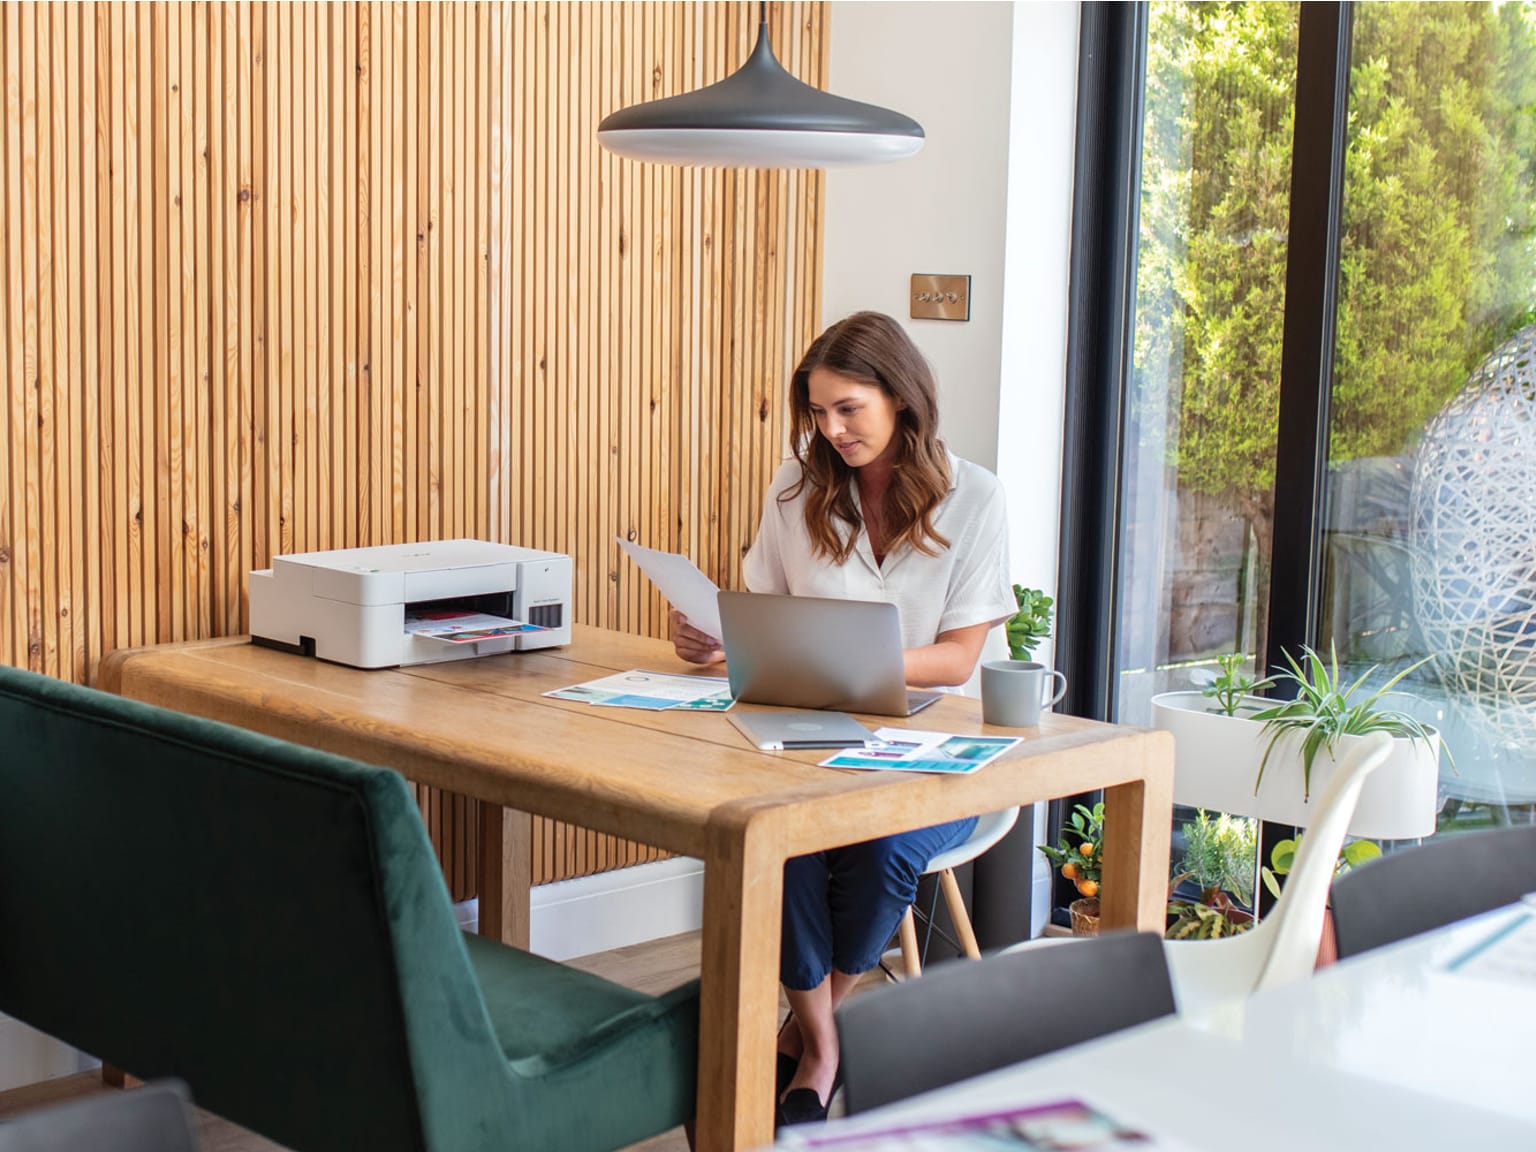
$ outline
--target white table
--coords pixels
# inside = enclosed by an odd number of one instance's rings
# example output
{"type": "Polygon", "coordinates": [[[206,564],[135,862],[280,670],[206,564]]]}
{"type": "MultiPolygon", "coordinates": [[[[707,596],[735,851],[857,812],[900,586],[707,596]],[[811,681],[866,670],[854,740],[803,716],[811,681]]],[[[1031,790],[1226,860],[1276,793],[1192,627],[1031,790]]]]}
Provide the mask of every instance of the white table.
{"type": "Polygon", "coordinates": [[[1536,1148],[1536,984],[1494,982],[1445,970],[1447,964],[1534,907],[1505,909],[1351,959],[1299,983],[1262,994],[1203,1020],[1165,1019],[826,1126],[785,1131],[781,1146],[809,1149],[818,1137],[872,1131],[908,1123],[1078,1098],[1177,1147],[1199,1150],[1395,1149],[1536,1148]]]}

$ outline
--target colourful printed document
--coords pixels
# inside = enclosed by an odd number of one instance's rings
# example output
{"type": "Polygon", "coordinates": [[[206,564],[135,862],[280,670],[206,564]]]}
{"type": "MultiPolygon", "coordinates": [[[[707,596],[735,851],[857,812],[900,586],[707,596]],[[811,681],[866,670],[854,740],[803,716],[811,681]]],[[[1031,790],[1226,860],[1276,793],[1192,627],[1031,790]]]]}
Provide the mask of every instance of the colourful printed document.
{"type": "Polygon", "coordinates": [[[964,1152],[984,1149],[1095,1152],[1135,1149],[1145,1152],[1177,1152],[1181,1146],[1122,1124],[1094,1107],[1076,1099],[1042,1105],[843,1135],[832,1129],[786,1142],[801,1149],[834,1149],[838,1152],[964,1152]]]}
{"type": "Polygon", "coordinates": [[[600,706],[636,708],[646,710],[726,711],[734,704],[727,679],[718,677],[673,675],[640,670],[633,670],[543,693],[546,697],[574,701],[581,701],[600,706]]]}
{"type": "Polygon", "coordinates": [[[548,630],[547,628],[503,617],[467,611],[444,609],[409,613],[405,616],[404,629],[407,633],[449,643],[470,643],[490,639],[548,630]]]}
{"type": "Polygon", "coordinates": [[[946,733],[928,732],[886,727],[875,731],[875,741],[862,749],[837,754],[821,762],[822,767],[960,774],[971,773],[997,758],[1020,742],[1019,738],[1005,737],[959,736],[946,733]]]}

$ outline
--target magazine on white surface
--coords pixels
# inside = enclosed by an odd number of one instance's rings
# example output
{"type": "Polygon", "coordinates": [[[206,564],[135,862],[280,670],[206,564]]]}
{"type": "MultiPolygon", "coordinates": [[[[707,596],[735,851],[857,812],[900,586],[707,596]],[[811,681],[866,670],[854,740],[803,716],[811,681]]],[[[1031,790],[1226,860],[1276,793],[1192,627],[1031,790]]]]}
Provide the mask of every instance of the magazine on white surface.
{"type": "Polygon", "coordinates": [[[1036,1150],[1044,1152],[1112,1152],[1134,1148],[1143,1152],[1181,1152],[1186,1147],[1122,1123],[1094,1106],[1079,1100],[1062,1100],[1043,1104],[928,1122],[920,1121],[874,1130],[841,1134],[836,1125],[802,1137],[796,1130],[787,1146],[804,1149],[833,1149],[839,1152],[968,1152],[972,1150],[1036,1150]]]}

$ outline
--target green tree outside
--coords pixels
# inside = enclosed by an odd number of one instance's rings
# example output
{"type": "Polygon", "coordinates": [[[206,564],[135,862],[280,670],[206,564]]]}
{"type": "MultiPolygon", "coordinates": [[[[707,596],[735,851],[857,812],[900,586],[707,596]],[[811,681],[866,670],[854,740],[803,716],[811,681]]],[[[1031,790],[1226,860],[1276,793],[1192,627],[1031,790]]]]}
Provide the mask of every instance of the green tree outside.
{"type": "MultiPolygon", "coordinates": [[[[1402,454],[1488,351],[1536,316],[1536,18],[1530,4],[1400,3],[1356,5],[1330,462],[1402,454]]],[[[1137,378],[1131,415],[1137,426],[1167,434],[1166,461],[1183,489],[1219,498],[1254,530],[1261,611],[1268,597],[1299,8],[1293,3],[1158,3],[1151,5],[1135,336],[1137,378]]]]}

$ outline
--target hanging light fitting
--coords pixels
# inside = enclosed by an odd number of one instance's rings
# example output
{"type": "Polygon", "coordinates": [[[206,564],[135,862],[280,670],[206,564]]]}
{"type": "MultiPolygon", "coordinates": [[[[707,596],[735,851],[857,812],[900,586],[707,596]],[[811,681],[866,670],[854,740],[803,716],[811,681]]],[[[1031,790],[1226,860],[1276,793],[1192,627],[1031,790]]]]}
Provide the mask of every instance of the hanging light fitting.
{"type": "Polygon", "coordinates": [[[924,144],[923,128],[914,120],[893,110],[835,96],[800,81],[779,65],[771,47],[765,0],[762,0],[757,43],[749,59],[731,76],[697,91],[638,104],[610,114],[598,125],[599,144],[619,155],[640,160],[711,167],[818,168],[891,162],[914,155],[924,144]]]}

